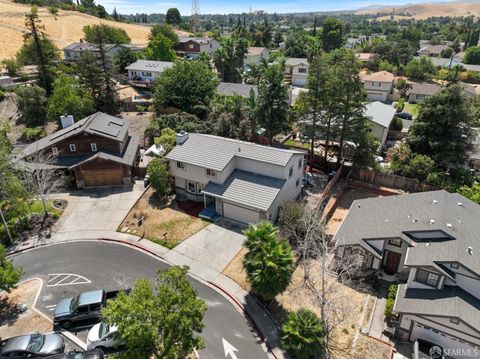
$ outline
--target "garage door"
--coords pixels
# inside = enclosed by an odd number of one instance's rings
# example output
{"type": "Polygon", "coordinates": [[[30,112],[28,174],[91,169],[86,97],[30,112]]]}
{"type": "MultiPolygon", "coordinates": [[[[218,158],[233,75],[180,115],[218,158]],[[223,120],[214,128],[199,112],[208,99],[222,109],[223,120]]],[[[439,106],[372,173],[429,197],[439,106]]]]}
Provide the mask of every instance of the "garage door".
{"type": "Polygon", "coordinates": [[[248,209],[224,202],[223,205],[223,209],[224,217],[228,218],[244,223],[255,223],[259,222],[259,212],[248,209]]]}
{"type": "Polygon", "coordinates": [[[100,170],[82,171],[83,175],[84,181],[86,187],[98,186],[107,185],[119,185],[123,184],[123,175],[121,169],[113,169],[109,170],[100,170]]]}
{"type": "Polygon", "coordinates": [[[463,341],[463,343],[457,339],[435,329],[414,322],[410,338],[412,342],[417,339],[421,339],[440,346],[445,350],[449,357],[462,359],[469,358],[478,358],[478,350],[475,352],[475,347],[463,341]]]}

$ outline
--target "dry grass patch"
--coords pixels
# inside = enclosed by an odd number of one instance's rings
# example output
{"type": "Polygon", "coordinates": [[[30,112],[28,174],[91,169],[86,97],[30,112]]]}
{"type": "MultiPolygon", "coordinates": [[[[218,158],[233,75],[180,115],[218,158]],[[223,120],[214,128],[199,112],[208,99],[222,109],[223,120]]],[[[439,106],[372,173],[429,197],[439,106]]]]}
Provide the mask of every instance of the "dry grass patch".
{"type": "Polygon", "coordinates": [[[35,297],[40,287],[40,282],[36,280],[31,280],[20,285],[9,293],[4,292],[0,294],[0,316],[1,320],[0,327],[0,338],[6,338],[34,331],[43,332],[47,332],[52,330],[52,323],[31,309],[35,297]],[[26,304],[29,308],[21,314],[17,307],[22,304],[26,304]]]}
{"type": "Polygon", "coordinates": [[[375,339],[361,334],[358,340],[356,349],[355,354],[355,359],[384,359],[389,358],[390,346],[375,339]]]}
{"type": "Polygon", "coordinates": [[[119,228],[120,231],[137,235],[142,235],[143,229],[137,225],[138,219],[143,215],[145,219],[145,237],[152,241],[170,248],[172,248],[185,239],[207,226],[209,222],[190,215],[179,209],[175,201],[170,198],[163,200],[156,197],[154,189],[150,188],[144,194],[130,211],[122,223],[119,228]]]}

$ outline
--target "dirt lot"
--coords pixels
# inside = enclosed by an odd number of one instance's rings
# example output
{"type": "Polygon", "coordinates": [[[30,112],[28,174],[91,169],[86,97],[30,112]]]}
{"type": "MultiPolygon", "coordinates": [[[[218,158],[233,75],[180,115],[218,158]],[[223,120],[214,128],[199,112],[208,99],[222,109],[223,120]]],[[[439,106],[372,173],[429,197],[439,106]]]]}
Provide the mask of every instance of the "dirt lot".
{"type": "Polygon", "coordinates": [[[355,359],[385,359],[389,357],[390,349],[388,345],[367,336],[361,334],[358,340],[356,349],[355,354],[355,359]]]}
{"type": "Polygon", "coordinates": [[[354,200],[368,198],[379,197],[376,194],[369,192],[356,189],[347,189],[343,194],[338,203],[335,211],[330,219],[327,223],[326,228],[326,233],[332,235],[336,234],[337,231],[346,215],[347,215],[349,209],[354,200]]]}
{"type": "Polygon", "coordinates": [[[120,231],[134,234],[141,235],[142,229],[137,226],[138,217],[145,216],[145,237],[168,247],[172,247],[179,243],[208,225],[210,223],[197,217],[190,215],[179,209],[177,202],[170,199],[161,202],[154,194],[154,190],[150,187],[131,210],[119,228],[120,231]]]}
{"type": "Polygon", "coordinates": [[[36,280],[32,280],[19,285],[17,289],[12,290],[10,294],[4,292],[0,296],[0,316],[1,320],[0,333],[0,338],[5,338],[34,331],[43,332],[47,332],[52,330],[52,323],[31,309],[37,292],[40,288],[40,282],[36,280]],[[29,308],[25,313],[19,313],[17,306],[21,304],[26,304],[29,308]]]}
{"type": "Polygon", "coordinates": [[[128,121],[130,125],[129,128],[129,133],[140,138],[140,146],[144,146],[149,145],[144,142],[144,132],[147,127],[151,119],[154,114],[151,112],[146,112],[139,114],[136,112],[121,112],[118,116],[128,121]]]}

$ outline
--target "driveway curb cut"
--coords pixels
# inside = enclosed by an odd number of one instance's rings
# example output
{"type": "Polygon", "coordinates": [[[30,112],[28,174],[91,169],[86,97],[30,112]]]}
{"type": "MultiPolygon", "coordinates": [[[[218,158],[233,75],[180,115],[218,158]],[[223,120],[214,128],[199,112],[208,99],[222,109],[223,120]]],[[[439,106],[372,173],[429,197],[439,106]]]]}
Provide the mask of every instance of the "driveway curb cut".
{"type": "MultiPolygon", "coordinates": [[[[44,243],[37,245],[33,245],[11,252],[7,252],[7,257],[19,254],[33,249],[45,247],[50,245],[72,243],[89,240],[109,242],[114,243],[127,245],[147,253],[157,258],[158,258],[171,265],[175,265],[158,254],[153,251],[138,244],[126,241],[108,238],[102,238],[90,239],[84,238],[86,239],[78,239],[66,240],[49,243],[44,243]]],[[[220,293],[221,295],[226,296],[238,306],[246,318],[251,322],[255,329],[260,335],[268,350],[268,353],[272,355],[276,359],[283,359],[276,355],[273,350],[264,333],[260,329],[256,322],[243,304],[233,295],[223,288],[194,274],[189,272],[189,275],[204,283],[212,289],[220,293]]]]}

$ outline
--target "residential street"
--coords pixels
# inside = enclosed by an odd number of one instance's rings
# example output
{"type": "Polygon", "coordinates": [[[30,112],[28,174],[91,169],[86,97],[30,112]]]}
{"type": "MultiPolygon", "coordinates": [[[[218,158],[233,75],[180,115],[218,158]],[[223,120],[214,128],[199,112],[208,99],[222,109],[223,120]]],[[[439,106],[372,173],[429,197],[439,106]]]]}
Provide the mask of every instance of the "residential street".
{"type": "MultiPolygon", "coordinates": [[[[95,241],[60,244],[31,250],[14,256],[13,261],[15,265],[22,267],[25,272],[24,278],[40,277],[45,282],[35,307],[52,318],[55,304],[62,298],[73,296],[83,291],[99,288],[110,290],[131,287],[136,279],[141,278],[155,279],[157,270],[168,268],[167,264],[149,255],[122,245],[95,241]]],[[[225,298],[212,289],[194,279],[190,278],[192,284],[198,292],[199,296],[205,300],[210,310],[206,312],[205,321],[206,327],[203,333],[207,346],[199,352],[201,358],[225,358],[223,339],[239,350],[236,354],[238,359],[245,358],[263,358],[268,357],[262,346],[256,343],[257,339],[243,315],[225,298]]]]}

